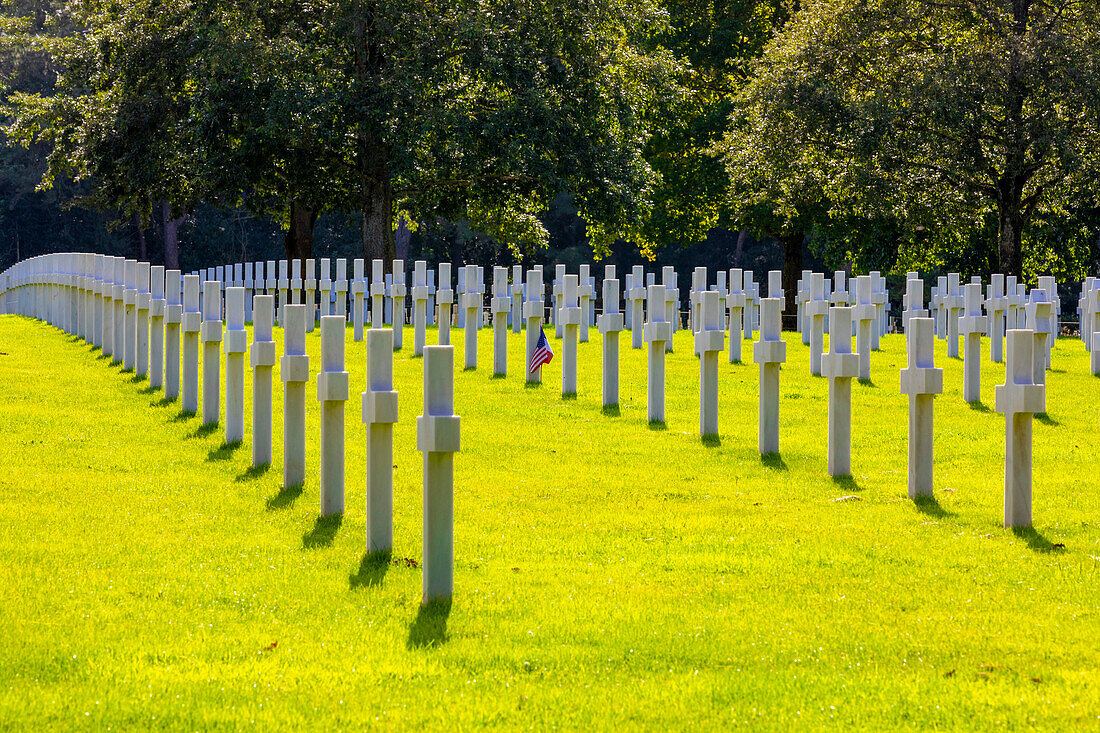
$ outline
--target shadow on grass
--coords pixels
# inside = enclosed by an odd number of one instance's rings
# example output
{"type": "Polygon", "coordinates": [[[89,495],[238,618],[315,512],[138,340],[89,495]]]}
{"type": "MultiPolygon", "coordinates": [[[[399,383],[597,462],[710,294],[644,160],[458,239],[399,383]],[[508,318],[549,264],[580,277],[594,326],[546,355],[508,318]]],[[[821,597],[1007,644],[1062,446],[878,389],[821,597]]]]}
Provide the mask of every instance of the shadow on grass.
{"type": "Polygon", "coordinates": [[[1011,530],[1014,535],[1018,538],[1025,541],[1031,550],[1044,553],[1065,552],[1065,546],[1061,543],[1053,543],[1032,526],[1026,527],[1016,527],[1011,530]]]}
{"type": "Polygon", "coordinates": [[[524,389],[532,389],[536,390],[538,389],[542,389],[544,383],[540,382],[535,382],[525,381],[524,385],[524,389]]]}
{"type": "Polygon", "coordinates": [[[620,408],[618,404],[611,405],[606,405],[602,407],[601,412],[603,416],[610,417],[618,417],[622,414],[620,408]]]}
{"type": "Polygon", "coordinates": [[[187,436],[188,439],[198,439],[207,437],[215,433],[219,430],[219,424],[215,422],[199,426],[187,436]]]}
{"type": "MultiPolygon", "coordinates": [[[[276,511],[291,507],[301,495],[304,489],[304,484],[298,484],[291,486],[283,486],[276,495],[267,499],[266,504],[267,511],[276,511]]],[[[247,476],[251,471],[256,471],[258,475],[262,475],[261,471],[266,473],[265,467],[261,467],[256,469],[250,469],[240,476],[247,476]]],[[[239,475],[238,480],[242,480],[239,475]]]]}
{"type": "Polygon", "coordinates": [[[701,441],[704,446],[710,448],[714,448],[721,447],[722,443],[721,439],[719,435],[705,435],[701,437],[701,441]]]}
{"type": "Polygon", "coordinates": [[[161,388],[153,386],[150,384],[138,391],[138,393],[143,395],[147,395],[159,392],[161,388]]]}
{"type": "Polygon", "coordinates": [[[259,478],[267,474],[271,469],[271,463],[255,466],[251,466],[247,469],[236,476],[233,481],[240,483],[251,481],[259,478]]]}
{"type": "Polygon", "coordinates": [[[380,587],[391,564],[392,553],[388,551],[383,552],[368,552],[363,555],[357,572],[348,576],[349,589],[354,590],[362,588],[380,587]]]}
{"type": "Polygon", "coordinates": [[[161,407],[165,407],[173,404],[177,402],[178,398],[163,397],[159,401],[152,403],[152,406],[161,407]]]}
{"type": "Polygon", "coordinates": [[[197,415],[196,411],[190,410],[181,410],[176,416],[172,418],[171,422],[184,422],[193,419],[197,415]]]}
{"type": "Polygon", "coordinates": [[[231,442],[224,442],[218,447],[209,451],[206,461],[211,462],[225,461],[231,459],[236,452],[243,446],[243,440],[238,440],[231,442]]]}
{"type": "Polygon", "coordinates": [[[472,367],[464,367],[462,371],[465,372],[475,372],[477,371],[477,367],[476,367],[470,366],[472,367]]]}
{"type": "Polygon", "coordinates": [[[914,505],[919,511],[928,516],[942,519],[950,517],[957,516],[955,512],[951,512],[943,508],[934,496],[916,496],[913,501],[914,505]]]}
{"type": "Polygon", "coordinates": [[[432,601],[420,607],[416,618],[409,628],[409,634],[406,647],[410,649],[441,646],[448,641],[447,623],[451,610],[451,599],[432,601]]]}
{"type": "Polygon", "coordinates": [[[648,428],[653,431],[667,431],[668,427],[666,422],[662,420],[650,420],[648,423],[648,428]]]}
{"type": "MultiPolygon", "coordinates": [[[[330,546],[334,540],[336,534],[342,524],[343,514],[336,514],[317,518],[313,529],[302,536],[303,549],[312,549],[330,546]]],[[[299,494],[302,488],[298,488],[299,494]]]]}
{"type": "Polygon", "coordinates": [[[1050,426],[1057,426],[1061,424],[1060,421],[1056,420],[1052,418],[1045,412],[1041,413],[1036,413],[1034,417],[1039,422],[1045,425],[1050,426]]]}
{"type": "Polygon", "coordinates": [[[761,454],[760,460],[764,467],[776,470],[787,471],[790,469],[783,459],[780,453],[776,452],[769,453],[761,454]]]}
{"type": "Polygon", "coordinates": [[[974,401],[966,403],[970,409],[976,412],[985,413],[991,413],[992,409],[987,405],[980,400],[976,400],[974,401]]]}
{"type": "Polygon", "coordinates": [[[879,385],[876,385],[872,379],[869,378],[865,379],[861,378],[857,380],[858,384],[868,387],[877,389],[879,385]]]}
{"type": "Polygon", "coordinates": [[[136,384],[146,382],[148,381],[148,377],[146,375],[142,375],[134,374],[128,381],[131,383],[136,384]]]}
{"type": "Polygon", "coordinates": [[[578,397],[576,391],[571,393],[563,393],[560,398],[564,401],[577,401],[578,397]]]}
{"type": "Polygon", "coordinates": [[[864,490],[850,474],[846,476],[832,476],[831,479],[832,483],[838,488],[850,492],[860,492],[864,490]]]}

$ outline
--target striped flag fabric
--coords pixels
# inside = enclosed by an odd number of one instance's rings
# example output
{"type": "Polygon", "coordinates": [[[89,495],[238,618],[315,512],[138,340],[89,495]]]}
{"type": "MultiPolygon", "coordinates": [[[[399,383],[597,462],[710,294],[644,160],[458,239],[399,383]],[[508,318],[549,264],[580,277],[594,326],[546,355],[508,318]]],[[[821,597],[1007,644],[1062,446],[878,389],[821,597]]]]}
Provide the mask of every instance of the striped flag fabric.
{"type": "Polygon", "coordinates": [[[540,338],[531,356],[528,373],[533,373],[542,366],[551,362],[554,355],[546,336],[544,329],[540,327],[540,338]]]}

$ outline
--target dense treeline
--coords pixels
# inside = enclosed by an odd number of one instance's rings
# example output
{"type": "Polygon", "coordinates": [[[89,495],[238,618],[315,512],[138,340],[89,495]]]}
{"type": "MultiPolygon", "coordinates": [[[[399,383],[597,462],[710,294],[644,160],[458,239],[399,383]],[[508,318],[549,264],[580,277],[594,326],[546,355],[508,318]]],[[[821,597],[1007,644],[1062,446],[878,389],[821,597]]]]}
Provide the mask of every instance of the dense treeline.
{"type": "Polygon", "coordinates": [[[3,5],[0,65],[7,146],[0,148],[0,269],[25,256],[71,248],[123,253],[189,269],[218,262],[303,256],[395,257],[577,265],[598,260],[624,266],[648,259],[679,266],[784,268],[789,292],[803,268],[980,273],[996,270],[1077,279],[1100,264],[1100,145],[1100,9],[1084,0],[481,0],[186,0],[10,0],[3,5]]]}

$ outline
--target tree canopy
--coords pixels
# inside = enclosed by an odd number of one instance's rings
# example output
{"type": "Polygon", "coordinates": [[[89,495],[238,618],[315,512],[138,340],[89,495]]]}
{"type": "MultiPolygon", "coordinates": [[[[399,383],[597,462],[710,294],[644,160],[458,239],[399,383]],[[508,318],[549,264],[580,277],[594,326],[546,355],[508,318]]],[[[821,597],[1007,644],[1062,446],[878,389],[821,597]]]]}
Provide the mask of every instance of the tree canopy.
{"type": "Polygon", "coordinates": [[[1100,5],[1082,0],[809,0],[770,44],[752,80],[738,98],[737,123],[722,145],[737,201],[744,208],[763,205],[780,219],[793,220],[817,206],[832,220],[891,218],[928,234],[923,240],[966,242],[968,231],[982,228],[987,216],[995,219],[994,267],[1005,272],[1021,272],[1023,231],[1038,213],[1060,214],[1090,198],[1100,175],[1094,141],[1100,129],[1100,5]]]}

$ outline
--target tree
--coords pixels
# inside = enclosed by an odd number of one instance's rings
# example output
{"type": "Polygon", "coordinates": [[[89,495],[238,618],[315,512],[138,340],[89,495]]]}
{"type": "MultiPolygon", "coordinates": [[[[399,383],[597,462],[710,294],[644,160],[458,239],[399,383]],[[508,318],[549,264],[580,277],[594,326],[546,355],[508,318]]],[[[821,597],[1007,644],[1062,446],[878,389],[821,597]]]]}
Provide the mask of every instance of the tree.
{"type": "Polygon", "coordinates": [[[1100,180],[1095,141],[1100,122],[1100,5],[1086,0],[815,0],[804,5],[769,47],[752,82],[740,96],[736,126],[725,142],[728,168],[748,179],[767,182],[745,199],[774,197],[781,209],[792,211],[807,201],[820,203],[830,216],[890,217],[949,238],[980,228],[986,215],[996,216],[995,264],[1000,271],[1021,273],[1023,232],[1038,211],[1064,211],[1100,180]]]}

